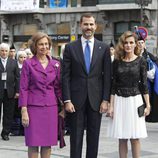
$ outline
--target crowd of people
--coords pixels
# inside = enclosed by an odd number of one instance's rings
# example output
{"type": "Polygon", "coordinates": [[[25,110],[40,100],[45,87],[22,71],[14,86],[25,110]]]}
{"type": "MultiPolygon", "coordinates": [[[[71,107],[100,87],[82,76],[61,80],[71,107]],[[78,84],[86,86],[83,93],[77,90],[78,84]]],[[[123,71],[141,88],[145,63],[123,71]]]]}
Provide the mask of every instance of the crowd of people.
{"type": "Polygon", "coordinates": [[[20,74],[20,70],[22,67],[23,62],[27,57],[27,53],[23,50],[19,50],[17,53],[13,44],[10,46],[6,43],[1,43],[0,46],[0,72],[1,76],[0,85],[0,94],[1,92],[0,101],[0,113],[1,115],[2,104],[3,106],[2,129],[1,136],[3,140],[9,140],[9,134],[11,133],[14,135],[23,135],[23,134],[22,130],[21,132],[19,131],[24,129],[21,125],[21,113],[19,108],[18,107],[19,88],[20,74]]]}
{"type": "Polygon", "coordinates": [[[140,158],[140,138],[147,138],[146,122],[158,122],[158,115],[157,111],[158,99],[158,58],[146,50],[145,40],[141,34],[137,32],[125,31],[120,37],[116,45],[111,41],[109,45],[101,41],[97,40],[94,36],[97,26],[95,17],[92,14],[88,13],[82,15],[80,19],[80,26],[82,33],[81,38],[67,44],[64,49],[63,55],[63,59],[59,60],[51,56],[50,51],[52,47],[52,42],[50,38],[46,33],[40,32],[33,35],[29,42],[29,48],[20,50],[16,52],[16,50],[13,44],[9,48],[9,44],[4,43],[0,44],[0,72],[1,76],[0,85],[0,111],[3,105],[2,129],[1,136],[4,141],[9,140],[9,135],[25,135],[25,143],[28,148],[28,158],[44,158],[50,158],[51,152],[51,146],[57,145],[59,139],[64,145],[64,140],[59,137],[59,132],[63,139],[64,128],[63,122],[59,120],[59,116],[65,119],[67,127],[70,133],[70,158],[81,158],[82,154],[83,134],[86,129],[86,158],[97,158],[98,152],[99,137],[102,114],[105,113],[109,117],[107,129],[106,133],[108,137],[117,138],[119,141],[119,158],[127,158],[128,148],[128,140],[131,140],[132,158],[140,158]],[[139,113],[141,108],[142,114],[139,113]]]}

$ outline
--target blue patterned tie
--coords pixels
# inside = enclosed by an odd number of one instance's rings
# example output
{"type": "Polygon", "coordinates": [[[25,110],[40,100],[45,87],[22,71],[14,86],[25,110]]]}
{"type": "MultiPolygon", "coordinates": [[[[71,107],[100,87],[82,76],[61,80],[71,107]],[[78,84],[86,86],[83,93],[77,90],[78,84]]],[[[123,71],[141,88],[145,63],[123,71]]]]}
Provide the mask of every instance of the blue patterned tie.
{"type": "Polygon", "coordinates": [[[90,49],[89,42],[91,41],[86,41],[86,45],[84,53],[84,57],[86,66],[87,73],[89,73],[90,67],[90,49]]]}

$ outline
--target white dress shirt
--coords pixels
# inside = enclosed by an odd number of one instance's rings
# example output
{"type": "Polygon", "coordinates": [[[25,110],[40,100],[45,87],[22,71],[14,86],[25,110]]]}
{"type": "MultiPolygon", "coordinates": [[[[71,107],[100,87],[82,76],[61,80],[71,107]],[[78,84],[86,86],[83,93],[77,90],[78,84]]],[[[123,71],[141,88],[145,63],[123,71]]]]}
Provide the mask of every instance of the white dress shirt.
{"type": "Polygon", "coordinates": [[[4,71],[6,69],[7,59],[9,58],[5,58],[5,59],[0,57],[1,59],[1,61],[4,67],[4,71]]]}
{"type": "Polygon", "coordinates": [[[87,43],[86,41],[89,41],[90,51],[90,59],[92,59],[93,52],[94,44],[94,38],[92,38],[88,40],[86,39],[85,39],[82,35],[81,40],[82,45],[83,53],[85,52],[85,48],[87,43]]]}

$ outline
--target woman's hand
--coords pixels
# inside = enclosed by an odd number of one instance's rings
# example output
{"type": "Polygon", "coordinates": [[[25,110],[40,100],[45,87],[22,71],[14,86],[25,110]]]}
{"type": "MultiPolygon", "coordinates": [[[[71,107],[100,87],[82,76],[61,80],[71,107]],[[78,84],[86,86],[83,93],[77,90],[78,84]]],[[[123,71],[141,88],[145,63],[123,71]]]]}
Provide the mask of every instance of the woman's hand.
{"type": "Polygon", "coordinates": [[[24,127],[28,127],[29,125],[29,118],[28,114],[27,109],[26,107],[22,107],[21,113],[22,115],[22,124],[24,127]]]}
{"type": "Polygon", "coordinates": [[[65,118],[65,109],[63,108],[59,113],[59,115],[63,118],[65,118]]]}
{"type": "Polygon", "coordinates": [[[143,96],[145,100],[146,107],[144,111],[144,116],[148,116],[150,114],[151,108],[150,102],[149,99],[149,94],[144,94],[143,96]]]}
{"type": "Polygon", "coordinates": [[[148,116],[150,114],[151,108],[150,106],[147,106],[144,111],[144,116],[148,116]]]}

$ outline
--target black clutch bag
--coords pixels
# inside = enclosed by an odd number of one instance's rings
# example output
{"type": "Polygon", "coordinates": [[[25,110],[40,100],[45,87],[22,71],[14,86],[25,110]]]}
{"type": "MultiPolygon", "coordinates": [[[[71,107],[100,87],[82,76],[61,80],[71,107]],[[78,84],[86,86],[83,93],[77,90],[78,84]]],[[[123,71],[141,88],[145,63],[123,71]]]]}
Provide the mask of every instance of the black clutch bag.
{"type": "Polygon", "coordinates": [[[142,105],[138,107],[138,116],[140,117],[144,116],[144,111],[146,107],[145,103],[144,105],[143,103],[142,105]]]}

